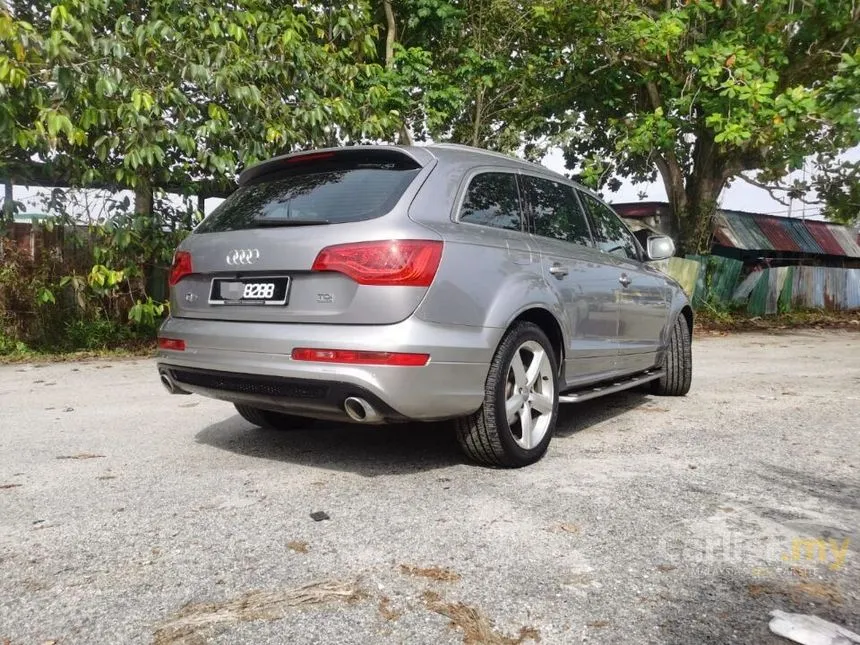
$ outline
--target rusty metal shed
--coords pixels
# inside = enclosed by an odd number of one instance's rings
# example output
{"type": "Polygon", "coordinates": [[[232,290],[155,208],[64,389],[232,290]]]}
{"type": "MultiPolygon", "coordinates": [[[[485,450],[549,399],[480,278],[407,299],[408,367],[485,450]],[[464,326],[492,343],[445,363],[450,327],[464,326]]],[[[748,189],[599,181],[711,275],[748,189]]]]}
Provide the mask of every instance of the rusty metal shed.
{"type": "MultiPolygon", "coordinates": [[[[800,264],[810,264],[839,267],[860,267],[860,247],[853,231],[847,227],[822,221],[785,217],[725,209],[720,209],[716,217],[712,253],[742,260],[746,263],[790,266],[800,264]]],[[[671,213],[667,204],[659,202],[612,204],[622,217],[632,220],[647,219],[651,225],[665,233],[671,234],[671,213]]]]}

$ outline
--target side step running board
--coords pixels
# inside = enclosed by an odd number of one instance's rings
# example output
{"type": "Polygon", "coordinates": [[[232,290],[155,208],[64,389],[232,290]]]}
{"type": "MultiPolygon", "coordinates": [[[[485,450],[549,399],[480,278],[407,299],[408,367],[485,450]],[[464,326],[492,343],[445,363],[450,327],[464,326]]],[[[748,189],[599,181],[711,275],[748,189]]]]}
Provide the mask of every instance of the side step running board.
{"type": "Polygon", "coordinates": [[[648,371],[624,380],[576,391],[571,391],[559,396],[559,403],[575,403],[585,401],[605,395],[629,389],[660,378],[664,375],[664,370],[654,371],[648,371]]]}

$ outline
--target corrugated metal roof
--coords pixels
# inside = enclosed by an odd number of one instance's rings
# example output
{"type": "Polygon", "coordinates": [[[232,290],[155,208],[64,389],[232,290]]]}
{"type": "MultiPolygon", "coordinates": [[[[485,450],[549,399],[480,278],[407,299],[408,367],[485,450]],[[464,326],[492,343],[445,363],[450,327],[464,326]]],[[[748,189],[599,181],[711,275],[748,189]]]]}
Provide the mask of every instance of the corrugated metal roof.
{"type": "Polygon", "coordinates": [[[751,250],[773,250],[773,246],[766,236],[761,231],[754,218],[746,214],[730,211],[723,211],[722,214],[728,225],[742,245],[740,248],[751,250]]]}
{"type": "Polygon", "coordinates": [[[827,227],[839,243],[842,248],[845,255],[852,257],[860,257],[860,249],[847,228],[846,227],[830,224],[826,224],[827,227]]]}
{"type": "MultiPolygon", "coordinates": [[[[821,221],[782,217],[740,211],[720,210],[716,213],[714,236],[716,244],[736,249],[754,251],[774,251],[813,254],[822,254],[860,258],[860,235],[847,227],[821,221]]],[[[649,216],[661,218],[669,215],[668,205],[664,202],[633,202],[613,205],[624,217],[644,217],[649,216]]]]}
{"type": "Polygon", "coordinates": [[[844,249],[833,235],[825,222],[813,221],[806,221],[804,223],[807,230],[814,236],[816,241],[825,253],[833,255],[840,255],[844,254],[844,249]]]}
{"type": "Polygon", "coordinates": [[[789,218],[785,218],[788,223],[793,228],[801,242],[800,246],[806,253],[817,254],[825,254],[823,247],[818,243],[813,232],[805,226],[807,221],[789,218]]]}
{"type": "Polygon", "coordinates": [[[850,257],[860,257],[860,247],[846,227],[819,221],[798,219],[731,211],[721,211],[716,218],[715,240],[718,244],[743,250],[763,250],[815,254],[844,255],[850,257]]]}
{"type": "Polygon", "coordinates": [[[798,242],[793,238],[791,227],[779,222],[776,217],[764,216],[755,218],[757,224],[770,243],[773,250],[795,252],[803,250],[798,242]]]}
{"type": "Polygon", "coordinates": [[[715,236],[718,243],[724,246],[732,248],[745,249],[747,248],[742,241],[737,236],[728,222],[723,213],[718,213],[715,218],[715,236]]]}

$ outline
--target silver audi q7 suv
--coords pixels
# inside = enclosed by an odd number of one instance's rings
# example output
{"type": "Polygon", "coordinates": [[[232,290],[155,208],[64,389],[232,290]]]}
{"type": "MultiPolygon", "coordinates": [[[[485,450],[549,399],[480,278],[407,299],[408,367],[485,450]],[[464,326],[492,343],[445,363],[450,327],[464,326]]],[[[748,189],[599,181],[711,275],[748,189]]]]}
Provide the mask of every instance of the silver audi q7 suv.
{"type": "Polygon", "coordinates": [[[674,254],[672,239],[655,235],[639,240],[615,213],[592,192],[540,166],[495,153],[453,144],[422,146],[355,146],[289,154],[250,167],[240,175],[238,188],[193,230],[176,251],[170,277],[170,315],[160,328],[158,368],[163,385],[174,394],[195,393],[231,402],[242,417],[258,426],[283,429],[308,427],[309,418],[374,423],[454,419],[459,442],[469,458],[489,466],[518,467],[537,462],[545,453],[556,426],[558,406],[645,384],[654,394],[685,395],[690,388],[692,310],[680,285],[647,263],[674,254]]]}

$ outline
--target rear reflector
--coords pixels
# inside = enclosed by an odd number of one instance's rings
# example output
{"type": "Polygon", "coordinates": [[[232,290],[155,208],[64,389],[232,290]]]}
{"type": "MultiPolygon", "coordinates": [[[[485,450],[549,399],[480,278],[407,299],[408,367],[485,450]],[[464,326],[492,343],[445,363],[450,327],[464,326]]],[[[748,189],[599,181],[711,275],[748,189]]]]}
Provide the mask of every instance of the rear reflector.
{"type": "Polygon", "coordinates": [[[158,345],[159,349],[171,350],[176,351],[184,351],[186,347],[185,341],[180,339],[162,338],[158,338],[158,345]]]}
{"type": "Polygon", "coordinates": [[[193,273],[192,260],[191,254],[186,251],[177,251],[174,255],[173,262],[169,276],[168,282],[171,287],[175,285],[184,277],[193,273]]]}
{"type": "Polygon", "coordinates": [[[302,361],[351,364],[362,365],[413,366],[425,366],[431,357],[427,354],[401,353],[374,351],[336,350],[326,349],[295,348],[291,355],[293,360],[302,361]]]}
{"type": "Polygon", "coordinates": [[[434,240],[387,240],[383,241],[362,242],[331,246],[323,249],[318,255],[312,266],[312,271],[328,271],[339,272],[346,275],[362,285],[428,287],[433,281],[441,259],[443,242],[434,240]]]}

